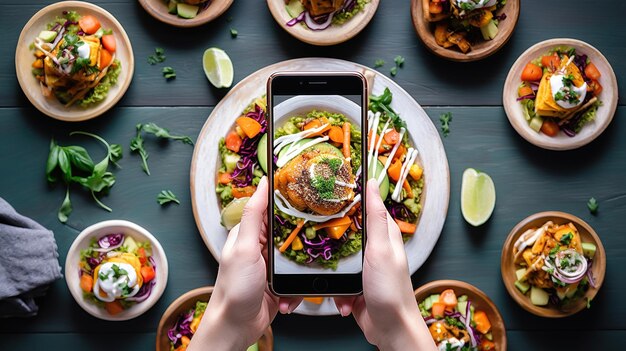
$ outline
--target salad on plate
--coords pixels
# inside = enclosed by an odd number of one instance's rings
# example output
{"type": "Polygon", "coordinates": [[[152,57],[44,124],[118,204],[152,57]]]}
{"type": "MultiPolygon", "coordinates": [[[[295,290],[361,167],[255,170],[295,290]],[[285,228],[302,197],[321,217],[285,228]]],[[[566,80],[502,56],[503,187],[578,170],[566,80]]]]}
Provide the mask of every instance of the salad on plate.
{"type": "Polygon", "coordinates": [[[570,303],[583,297],[588,289],[597,286],[591,270],[596,249],[596,244],[589,242],[583,242],[574,223],[558,224],[549,221],[538,228],[530,228],[519,237],[513,246],[514,262],[517,268],[515,285],[522,294],[529,296],[531,303],[537,306],[546,306],[550,304],[558,308],[566,307],[570,303]]]}
{"type": "Polygon", "coordinates": [[[210,4],[212,0],[165,0],[168,8],[168,13],[178,16],[182,18],[189,19],[195,18],[199,13],[207,8],[210,4]]]}
{"type": "Polygon", "coordinates": [[[555,47],[541,56],[526,64],[521,75],[521,83],[518,89],[518,99],[525,118],[534,131],[552,137],[556,136],[561,132],[570,137],[574,137],[588,124],[594,121],[598,108],[602,103],[599,96],[603,89],[599,81],[602,74],[585,53],[578,52],[574,47],[555,47]]]}
{"type": "Polygon", "coordinates": [[[501,11],[507,0],[422,0],[423,14],[425,20],[435,25],[434,35],[436,43],[440,46],[446,48],[457,48],[463,53],[468,53],[477,42],[493,40],[498,34],[498,23],[506,19],[506,14],[501,11]]]}
{"type": "MultiPolygon", "coordinates": [[[[274,163],[276,171],[274,176],[275,200],[274,215],[277,224],[273,234],[274,244],[283,255],[299,264],[319,266],[328,269],[336,269],[340,259],[361,252],[362,220],[359,209],[361,205],[360,198],[361,181],[364,171],[361,166],[361,130],[343,114],[319,110],[313,110],[291,116],[275,131],[274,163]],[[299,184],[298,189],[287,187],[290,179],[296,179],[304,174],[302,164],[315,170],[313,178],[299,184]],[[303,197],[311,197],[314,201],[302,201],[303,197]]],[[[368,142],[368,178],[376,178],[380,186],[380,193],[393,218],[397,222],[406,241],[415,233],[421,209],[421,196],[423,185],[422,169],[418,162],[418,151],[412,147],[404,122],[391,107],[392,93],[386,88],[382,96],[370,96],[368,142]]],[[[266,103],[264,98],[258,98],[250,105],[236,121],[236,127],[218,144],[222,163],[217,175],[217,189],[222,207],[222,223],[228,230],[239,223],[245,204],[256,189],[256,185],[267,171],[266,103]]]]}
{"type": "Polygon", "coordinates": [[[93,15],[84,15],[74,11],[63,11],[40,32],[32,44],[35,58],[32,64],[32,71],[34,78],[38,80],[41,88],[41,93],[44,97],[56,99],[67,107],[74,105],[85,107],[101,102],[106,98],[110,88],[116,84],[121,71],[121,63],[116,57],[116,38],[111,29],[103,28],[98,18],[93,15]]]}
{"type": "Polygon", "coordinates": [[[149,297],[156,282],[156,264],[152,257],[151,244],[147,242],[137,242],[130,236],[119,233],[112,233],[93,239],[87,249],[81,250],[79,266],[80,285],[84,299],[100,307],[105,308],[109,314],[115,315],[135,305],[144,301],[149,297]]]}
{"type": "Polygon", "coordinates": [[[498,350],[497,346],[493,340],[491,324],[486,312],[476,308],[468,295],[457,296],[453,289],[447,289],[438,294],[433,294],[418,303],[421,314],[429,328],[431,335],[439,350],[446,351],[467,351],[498,350]]]}
{"type": "Polygon", "coordinates": [[[364,9],[370,0],[285,0],[285,7],[287,12],[292,19],[285,24],[290,27],[294,26],[299,23],[301,23],[311,30],[317,31],[326,29],[332,25],[341,25],[345,23],[364,9]]]}
{"type": "MultiPolygon", "coordinates": [[[[170,344],[170,351],[185,351],[198,328],[201,320],[204,315],[209,301],[198,301],[196,301],[195,305],[185,313],[181,313],[178,317],[175,324],[169,328],[167,333],[170,344]]],[[[257,342],[249,347],[246,351],[259,351],[258,344],[257,342]]]]}

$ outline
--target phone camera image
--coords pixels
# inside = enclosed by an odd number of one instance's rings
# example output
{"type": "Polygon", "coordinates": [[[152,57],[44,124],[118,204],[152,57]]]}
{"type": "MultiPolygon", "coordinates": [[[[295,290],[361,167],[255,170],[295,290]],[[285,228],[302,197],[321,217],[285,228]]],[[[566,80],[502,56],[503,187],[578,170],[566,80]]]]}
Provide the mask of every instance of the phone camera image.
{"type": "Polygon", "coordinates": [[[273,95],[273,151],[273,192],[274,214],[273,218],[274,270],[275,274],[353,274],[362,272],[363,222],[362,200],[363,196],[362,156],[363,104],[363,95],[304,95],[273,95]]]}

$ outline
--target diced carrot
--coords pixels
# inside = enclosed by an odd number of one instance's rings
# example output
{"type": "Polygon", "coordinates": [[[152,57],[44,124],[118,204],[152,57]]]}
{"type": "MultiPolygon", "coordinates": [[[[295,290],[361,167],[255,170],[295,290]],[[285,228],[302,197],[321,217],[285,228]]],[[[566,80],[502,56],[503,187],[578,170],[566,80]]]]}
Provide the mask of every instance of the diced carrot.
{"type": "Polygon", "coordinates": [[[232,181],[232,177],[230,173],[224,172],[219,172],[218,175],[218,183],[221,184],[227,184],[231,182],[232,181]]]}
{"type": "Polygon", "coordinates": [[[593,92],[593,96],[597,96],[602,92],[603,88],[601,84],[596,80],[592,80],[590,87],[593,92]]]}
{"type": "Polygon", "coordinates": [[[395,155],[394,153],[393,159],[397,159],[402,160],[402,157],[406,154],[407,150],[407,148],[402,144],[400,144],[397,149],[395,155]]]}
{"type": "Polygon", "coordinates": [[[254,138],[261,131],[262,127],[260,123],[249,117],[244,116],[237,118],[236,123],[243,131],[248,138],[254,138]]]}
{"type": "Polygon", "coordinates": [[[314,119],[309,122],[304,126],[304,130],[314,129],[317,128],[321,127],[322,124],[320,120],[318,119],[314,119]]]}
{"type": "Polygon", "coordinates": [[[40,50],[36,50],[34,55],[35,55],[36,58],[45,58],[46,54],[42,51],[40,50]]]}
{"type": "Polygon", "coordinates": [[[297,225],[290,234],[285,241],[279,248],[279,252],[285,252],[286,250],[291,244],[303,226],[305,222],[305,221],[301,219],[297,221],[297,225]]]}
{"type": "Polygon", "coordinates": [[[317,304],[319,305],[323,303],[324,299],[323,297],[305,297],[304,300],[312,303],[317,304]]]}
{"type": "Polygon", "coordinates": [[[320,136],[326,132],[331,128],[330,124],[326,118],[322,118],[324,119],[315,119],[311,121],[304,126],[304,130],[306,130],[318,128],[325,124],[327,125],[319,131],[315,133],[309,135],[309,137],[318,136],[320,136]]]}
{"type": "Polygon", "coordinates": [[[557,135],[560,129],[558,125],[558,124],[553,121],[547,119],[545,120],[544,120],[540,130],[542,130],[540,131],[548,136],[553,137],[557,135]]]}
{"type": "Polygon", "coordinates": [[[487,315],[484,311],[478,310],[477,309],[474,314],[473,318],[476,325],[476,330],[483,334],[485,334],[489,332],[491,328],[491,324],[487,315]]]}
{"type": "Polygon", "coordinates": [[[146,264],[148,262],[146,253],[144,248],[142,247],[141,247],[137,249],[137,256],[142,266],[146,264]]]}
{"type": "Polygon", "coordinates": [[[350,144],[351,140],[350,129],[351,126],[349,122],[345,122],[342,126],[343,136],[343,146],[342,150],[344,157],[345,158],[349,158],[351,154],[350,151],[350,144]]]}
{"type": "Polygon", "coordinates": [[[407,198],[412,198],[414,197],[413,192],[408,181],[405,179],[402,185],[404,190],[406,191],[406,194],[407,198]]]}
{"type": "Polygon", "coordinates": [[[589,78],[596,81],[601,77],[601,73],[600,72],[597,68],[594,63],[590,62],[585,68],[584,71],[585,75],[589,78]]]}
{"type": "Polygon", "coordinates": [[[328,221],[314,225],[313,227],[316,231],[324,228],[331,227],[339,226],[348,225],[352,222],[351,221],[350,217],[346,215],[346,216],[339,218],[332,219],[328,221]]]}
{"type": "Polygon", "coordinates": [[[114,300],[114,301],[105,303],[105,309],[108,313],[112,315],[116,315],[124,311],[124,309],[121,304],[118,300],[114,300]]]}
{"type": "Polygon", "coordinates": [[[81,29],[87,34],[92,34],[96,33],[101,26],[100,22],[99,21],[95,16],[89,15],[84,15],[79,19],[78,23],[81,29]]]}
{"type": "Polygon", "coordinates": [[[100,49],[100,56],[99,69],[101,70],[110,65],[112,61],[112,57],[111,53],[107,50],[106,49],[102,49],[101,51],[100,49]]]}
{"type": "Polygon", "coordinates": [[[234,131],[230,133],[226,136],[225,143],[225,147],[230,150],[234,152],[238,153],[242,144],[243,141],[241,137],[234,131]]]}
{"type": "Polygon", "coordinates": [[[478,350],[481,351],[491,351],[496,350],[496,346],[494,342],[483,338],[481,342],[478,346],[478,350]]]}
{"type": "Polygon", "coordinates": [[[116,40],[113,34],[102,35],[101,40],[102,44],[104,48],[112,53],[116,52],[116,40]]]}
{"type": "Polygon", "coordinates": [[[532,95],[534,95],[534,93],[532,89],[529,85],[525,84],[522,84],[518,89],[518,97],[522,97],[532,95]]]}
{"type": "Polygon", "coordinates": [[[399,180],[402,166],[402,162],[400,160],[396,159],[391,163],[391,164],[387,171],[389,176],[392,180],[396,182],[399,180]]]}
{"type": "Polygon", "coordinates": [[[400,139],[399,140],[400,134],[395,129],[391,129],[391,130],[384,134],[384,141],[389,145],[395,145],[400,139]]]}
{"type": "Polygon", "coordinates": [[[88,293],[92,291],[93,287],[93,278],[91,275],[82,273],[80,280],[80,286],[83,291],[88,293]]]}
{"type": "Polygon", "coordinates": [[[429,7],[429,12],[432,14],[439,14],[443,12],[443,7],[440,3],[436,2],[430,2],[429,7]]]}
{"type": "Polygon", "coordinates": [[[181,339],[181,344],[184,345],[189,345],[190,342],[190,338],[187,336],[182,336],[181,339]]]}
{"type": "Polygon", "coordinates": [[[331,126],[329,130],[329,131],[328,135],[331,141],[338,143],[343,143],[344,139],[342,128],[337,126],[331,126]]]}
{"type": "Polygon", "coordinates": [[[43,60],[41,59],[37,59],[32,63],[32,67],[35,68],[43,68],[43,60]]]}
{"type": "Polygon", "coordinates": [[[326,232],[328,237],[333,238],[331,239],[339,240],[350,227],[352,223],[351,221],[350,223],[346,225],[338,226],[326,227],[325,230],[326,232]]]}
{"type": "Polygon", "coordinates": [[[551,55],[548,55],[542,56],[541,61],[542,66],[551,69],[552,72],[560,67],[560,59],[556,52],[551,55]]]}
{"type": "Polygon", "coordinates": [[[435,318],[442,318],[444,315],[446,305],[442,302],[434,302],[432,306],[432,316],[435,318]]]}
{"type": "Polygon", "coordinates": [[[143,278],[144,283],[145,283],[149,282],[155,278],[155,273],[156,275],[154,268],[150,266],[143,266],[140,271],[143,278]]]}
{"type": "Polygon", "coordinates": [[[542,79],[543,73],[541,67],[538,66],[532,63],[528,63],[523,70],[522,74],[521,75],[521,80],[524,81],[538,81],[542,79]]]}
{"type": "Polygon", "coordinates": [[[456,307],[457,303],[457,298],[455,293],[453,289],[448,289],[446,290],[445,290],[440,294],[439,301],[444,303],[447,307],[456,307]]]}
{"type": "Polygon", "coordinates": [[[252,185],[239,188],[241,187],[236,187],[232,185],[231,184],[233,198],[236,198],[251,197],[255,191],[257,187],[252,185]]]}
{"type": "Polygon", "coordinates": [[[417,228],[417,224],[411,223],[397,219],[395,219],[395,221],[399,228],[401,232],[401,233],[408,234],[414,234],[417,228]]]}

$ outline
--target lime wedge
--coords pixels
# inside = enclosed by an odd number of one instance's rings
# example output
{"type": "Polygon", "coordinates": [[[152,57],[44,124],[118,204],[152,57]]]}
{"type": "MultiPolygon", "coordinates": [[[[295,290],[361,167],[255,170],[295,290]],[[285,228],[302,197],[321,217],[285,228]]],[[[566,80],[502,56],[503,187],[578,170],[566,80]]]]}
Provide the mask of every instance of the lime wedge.
{"type": "Polygon", "coordinates": [[[470,224],[474,226],[479,226],[485,223],[490,217],[495,207],[496,195],[495,186],[491,177],[487,174],[476,170],[472,168],[469,168],[464,171],[462,178],[461,195],[461,208],[464,219],[470,224]]]}
{"type": "Polygon", "coordinates": [[[235,199],[231,202],[225,207],[223,209],[221,213],[221,223],[228,231],[241,222],[242,217],[244,208],[250,198],[248,197],[241,198],[235,199]]]}
{"type": "Polygon", "coordinates": [[[203,55],[203,68],[206,75],[211,84],[218,88],[227,88],[231,86],[233,81],[234,73],[232,62],[226,52],[218,48],[208,48],[203,55]]]}

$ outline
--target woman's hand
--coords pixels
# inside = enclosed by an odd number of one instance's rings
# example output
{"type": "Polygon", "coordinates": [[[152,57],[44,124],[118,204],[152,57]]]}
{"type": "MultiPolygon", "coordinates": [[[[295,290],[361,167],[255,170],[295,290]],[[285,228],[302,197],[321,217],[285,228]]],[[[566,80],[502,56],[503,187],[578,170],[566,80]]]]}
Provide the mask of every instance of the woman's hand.
{"type": "Polygon", "coordinates": [[[367,240],[365,251],[363,273],[363,295],[355,298],[334,298],[343,317],[352,313],[365,335],[368,341],[383,350],[437,350],[421,315],[413,291],[402,237],[398,227],[387,211],[380,197],[378,184],[374,179],[367,182],[368,193],[366,206],[367,240]]]}
{"type": "Polygon", "coordinates": [[[275,317],[279,309],[283,313],[290,313],[299,305],[301,299],[279,298],[269,293],[266,276],[267,254],[267,242],[268,238],[267,225],[268,186],[266,177],[262,177],[256,191],[244,208],[241,223],[231,230],[221,254],[220,264],[214,290],[209,302],[206,313],[188,348],[189,351],[210,350],[244,350],[259,339],[275,317]]]}

